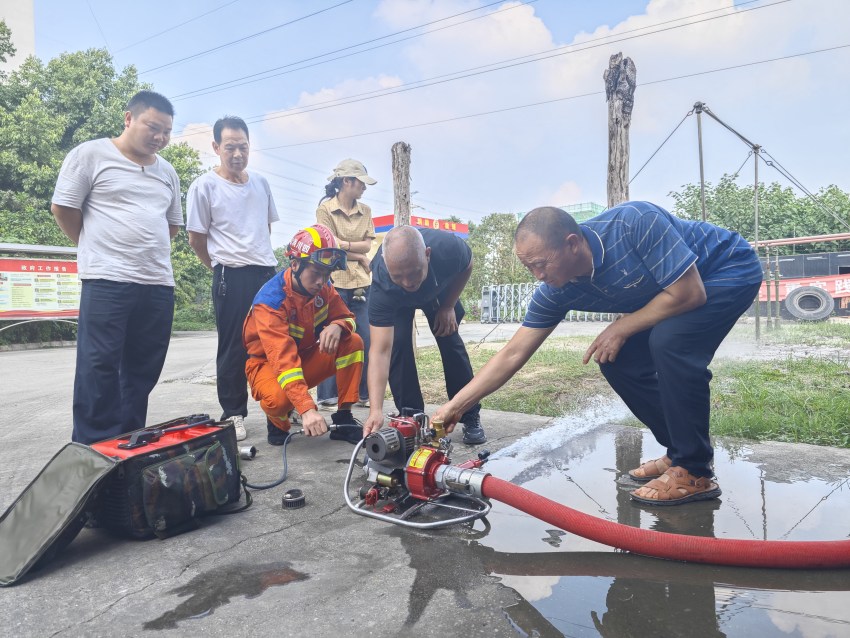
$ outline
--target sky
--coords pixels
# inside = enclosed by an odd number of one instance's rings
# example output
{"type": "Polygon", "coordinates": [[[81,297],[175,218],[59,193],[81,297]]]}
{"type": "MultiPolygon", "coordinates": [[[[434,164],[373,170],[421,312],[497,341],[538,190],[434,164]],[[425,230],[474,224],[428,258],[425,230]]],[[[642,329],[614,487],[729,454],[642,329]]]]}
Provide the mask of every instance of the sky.
{"type": "MultiPolygon", "coordinates": [[[[411,186],[414,215],[477,221],[494,212],[520,213],[538,206],[606,202],[607,107],[602,76],[611,55],[621,52],[635,62],[638,83],[630,132],[630,196],[673,208],[670,192],[699,181],[696,116],[685,117],[698,101],[753,143],[759,144],[811,192],[832,184],[850,191],[847,165],[850,127],[847,123],[850,3],[845,0],[548,0],[497,2],[490,0],[147,0],[143,3],[108,0],[35,0],[35,53],[45,61],[66,51],[107,47],[119,69],[134,64],[144,82],[173,100],[176,111],[173,141],[186,141],[201,152],[205,165],[214,166],[211,127],[224,114],[239,115],[249,121],[252,149],[249,167],[269,179],[282,220],[273,226],[273,245],[283,245],[297,229],[315,222],[315,209],[334,166],[346,157],[361,160],[378,183],[362,197],[377,216],[393,213],[391,146],[401,140],[411,145],[411,186]]],[[[745,143],[710,118],[702,116],[705,179],[711,183],[741,167],[740,184],[753,184],[753,162],[745,143]]],[[[760,179],[791,186],[778,172],[761,164],[760,179]]]]}

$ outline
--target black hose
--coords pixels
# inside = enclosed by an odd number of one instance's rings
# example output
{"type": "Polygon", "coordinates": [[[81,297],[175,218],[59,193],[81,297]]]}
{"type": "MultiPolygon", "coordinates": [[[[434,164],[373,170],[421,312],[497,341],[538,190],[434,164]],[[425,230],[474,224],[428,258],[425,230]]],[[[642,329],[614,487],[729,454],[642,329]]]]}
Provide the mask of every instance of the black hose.
{"type": "Polygon", "coordinates": [[[290,432],[282,447],[283,471],[279,479],[270,483],[262,483],[258,484],[246,483],[246,487],[257,490],[263,490],[272,488],[278,486],[286,480],[288,470],[286,449],[289,443],[295,435],[304,433],[302,429],[301,431],[290,432]]]}

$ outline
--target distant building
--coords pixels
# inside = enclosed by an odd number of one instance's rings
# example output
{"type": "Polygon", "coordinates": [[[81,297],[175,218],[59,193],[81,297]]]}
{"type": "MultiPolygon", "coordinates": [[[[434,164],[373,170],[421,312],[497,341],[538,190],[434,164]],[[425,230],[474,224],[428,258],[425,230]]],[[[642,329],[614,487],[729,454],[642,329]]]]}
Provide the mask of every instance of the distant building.
{"type": "Polygon", "coordinates": [[[8,73],[17,69],[24,61],[28,57],[35,54],[34,0],[3,0],[0,4],[0,20],[4,20],[11,33],[12,44],[16,47],[16,55],[8,59],[5,64],[0,64],[0,70],[8,73]]]}
{"type": "MultiPolygon", "coordinates": [[[[570,214],[577,222],[583,222],[598,215],[607,209],[605,206],[591,202],[587,202],[576,204],[558,206],[563,210],[570,214]]],[[[516,213],[517,220],[523,219],[527,212],[516,213]]]]}

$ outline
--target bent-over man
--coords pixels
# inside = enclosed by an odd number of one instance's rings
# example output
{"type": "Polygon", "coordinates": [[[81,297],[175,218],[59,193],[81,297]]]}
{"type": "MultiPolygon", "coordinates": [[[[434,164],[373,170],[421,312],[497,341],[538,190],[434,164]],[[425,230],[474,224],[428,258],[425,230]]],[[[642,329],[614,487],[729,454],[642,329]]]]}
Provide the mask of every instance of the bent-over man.
{"type": "Polygon", "coordinates": [[[628,472],[632,479],[647,484],[631,493],[633,499],[644,504],[673,505],[718,497],[722,491],[713,479],[713,450],[709,437],[710,396],[708,367],[720,343],[752,303],[761,285],[762,271],[755,251],[739,234],[705,222],[680,220],[659,206],[646,202],[625,202],[580,225],[560,208],[536,208],[521,220],[514,237],[517,257],[542,283],[532,297],[524,322],[511,340],[479,372],[471,382],[433,416],[444,419],[449,430],[466,408],[505,384],[521,368],[570,310],[629,313],[604,329],[586,351],[583,362],[597,361],[605,378],[638,419],[648,426],[666,454],[628,472]]]}
{"type": "MultiPolygon", "coordinates": [[[[380,429],[383,423],[382,406],[388,380],[396,408],[424,409],[413,347],[412,329],[415,309],[422,310],[436,339],[443,365],[447,394],[450,399],[473,378],[473,370],[464,344],[457,328],[465,313],[459,298],[471,274],[473,262],[471,249],[462,239],[446,231],[402,226],[388,232],[381,247],[372,262],[372,289],[369,304],[370,340],[368,383],[371,411],[364,427],[364,435],[380,429]]],[[[472,445],[486,442],[486,436],[480,424],[480,404],[472,401],[458,417],[463,425],[463,442],[472,445]]]]}

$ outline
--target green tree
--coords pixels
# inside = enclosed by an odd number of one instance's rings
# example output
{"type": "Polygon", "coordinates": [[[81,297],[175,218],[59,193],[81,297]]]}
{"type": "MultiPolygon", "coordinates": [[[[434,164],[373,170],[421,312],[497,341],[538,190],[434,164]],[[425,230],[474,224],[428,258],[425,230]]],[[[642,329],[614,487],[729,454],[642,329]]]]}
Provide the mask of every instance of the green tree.
{"type": "MultiPolygon", "coordinates": [[[[775,183],[759,185],[759,240],[778,239],[848,232],[850,221],[850,196],[833,185],[821,189],[816,195],[817,203],[805,195],[796,195],[792,189],[775,183]]],[[[722,177],[716,186],[707,183],[705,188],[707,219],[711,222],[738,232],[751,241],[755,238],[753,186],[740,186],[735,183],[735,176],[726,174],[722,177]]],[[[673,213],[685,219],[701,219],[700,185],[690,184],[682,187],[682,191],[669,193],[675,202],[673,213]]],[[[850,242],[827,242],[806,245],[782,247],[779,252],[818,252],[850,249],[850,242]]]]}
{"type": "MultiPolygon", "coordinates": [[[[0,20],[0,63],[6,63],[10,57],[13,57],[17,51],[11,40],[11,31],[5,21],[6,20],[0,20]]],[[[6,75],[5,71],[0,71],[0,80],[4,79],[6,75]]]]}
{"type": "Polygon", "coordinates": [[[0,241],[22,243],[70,245],[70,241],[59,231],[50,214],[50,199],[63,158],[77,144],[94,138],[115,136],[122,130],[124,105],[135,92],[142,88],[132,66],[117,74],[107,51],[94,49],[82,52],[67,53],[44,64],[32,55],[15,71],[0,82],[0,241]]]}
{"type": "MultiPolygon", "coordinates": [[[[172,243],[171,256],[175,280],[175,304],[178,309],[193,307],[193,312],[202,316],[210,311],[212,274],[197,257],[188,242],[188,233],[182,227],[172,243]]],[[[162,157],[170,162],[179,176],[181,185],[181,196],[184,212],[186,208],[186,193],[191,182],[203,173],[198,152],[185,143],[168,145],[161,153],[162,157]]]]}
{"type": "Polygon", "coordinates": [[[472,249],[474,262],[473,271],[462,297],[464,305],[470,311],[478,307],[481,299],[482,286],[489,285],[530,282],[534,280],[531,274],[516,257],[513,251],[513,239],[518,221],[514,215],[506,213],[495,213],[487,216],[478,224],[469,223],[470,229],[468,243],[472,249]]]}
{"type": "MultiPolygon", "coordinates": [[[[139,82],[136,69],[131,65],[118,72],[108,51],[99,49],[62,54],[46,63],[33,56],[29,57],[18,69],[7,76],[0,76],[0,242],[70,246],[71,242],[59,229],[50,212],[51,197],[62,162],[69,151],[80,143],[93,139],[118,136],[123,129],[124,111],[127,102],[137,91],[153,87],[139,82]]],[[[178,309],[201,306],[208,313],[211,276],[189,247],[185,230],[181,231],[171,246],[176,284],[175,295],[178,309]]],[[[202,171],[198,153],[184,143],[167,147],[161,155],[172,163],[180,179],[184,208],[186,192],[190,184],[202,171]]],[[[0,22],[0,60],[14,52],[5,23],[0,22]]]]}

